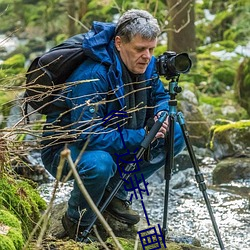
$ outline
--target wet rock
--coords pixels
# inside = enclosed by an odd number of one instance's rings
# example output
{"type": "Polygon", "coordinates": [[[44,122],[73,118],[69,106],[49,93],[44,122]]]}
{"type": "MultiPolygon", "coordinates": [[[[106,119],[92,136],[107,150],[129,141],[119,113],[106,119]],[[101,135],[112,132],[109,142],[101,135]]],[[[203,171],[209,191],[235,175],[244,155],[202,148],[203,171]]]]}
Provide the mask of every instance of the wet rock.
{"type": "Polygon", "coordinates": [[[249,179],[250,177],[250,158],[242,158],[244,157],[238,158],[233,158],[229,157],[219,162],[213,172],[213,183],[216,184],[227,183],[233,180],[245,179],[249,179]]]}
{"type": "Polygon", "coordinates": [[[173,175],[171,179],[170,186],[172,189],[176,189],[185,187],[190,185],[190,177],[193,176],[193,169],[190,168],[179,172],[173,175]]]}
{"type": "MultiPolygon", "coordinates": [[[[129,240],[130,245],[123,249],[134,249],[134,245],[136,241],[137,232],[143,229],[148,227],[146,220],[142,217],[139,223],[133,226],[129,226],[118,221],[109,216],[104,213],[104,217],[112,229],[116,237],[118,237],[119,241],[123,242],[129,240]]],[[[54,206],[52,210],[50,223],[48,227],[47,234],[44,242],[46,242],[46,239],[54,239],[54,243],[58,241],[60,243],[62,239],[57,239],[58,235],[62,236],[64,230],[61,223],[61,218],[65,212],[67,208],[67,202],[63,202],[54,206]]],[[[210,250],[207,248],[201,247],[200,241],[193,237],[188,237],[184,235],[176,235],[172,234],[166,239],[167,249],[194,250],[210,250]]],[[[104,228],[99,225],[98,228],[100,235],[104,235],[104,233],[99,230],[104,230],[104,228]]],[[[107,240],[105,239],[108,243],[114,241],[106,235],[107,240]]],[[[67,238],[63,239],[66,245],[67,238]]],[[[138,249],[143,249],[140,245],[138,249]]],[[[152,224],[150,227],[157,226],[152,224]]],[[[138,246],[141,244],[137,242],[138,246]]],[[[101,247],[96,249],[102,249],[101,247]]],[[[165,249],[164,247],[160,249],[165,249]]]]}
{"type": "Polygon", "coordinates": [[[208,143],[209,137],[209,129],[210,125],[208,121],[205,118],[202,113],[197,106],[192,103],[188,101],[181,101],[180,108],[180,110],[183,114],[185,118],[185,122],[190,139],[191,142],[194,146],[206,148],[206,144],[208,143]]]}

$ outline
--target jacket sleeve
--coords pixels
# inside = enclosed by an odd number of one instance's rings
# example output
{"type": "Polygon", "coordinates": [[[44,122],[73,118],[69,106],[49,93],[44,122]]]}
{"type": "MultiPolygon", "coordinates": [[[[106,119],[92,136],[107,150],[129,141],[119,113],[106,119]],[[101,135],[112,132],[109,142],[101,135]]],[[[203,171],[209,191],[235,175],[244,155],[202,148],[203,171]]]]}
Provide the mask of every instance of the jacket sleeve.
{"type": "Polygon", "coordinates": [[[82,148],[86,142],[89,150],[103,150],[111,153],[127,151],[127,148],[132,151],[139,147],[145,136],[145,130],[141,129],[135,130],[122,128],[121,134],[116,128],[106,127],[104,124],[103,119],[106,115],[106,103],[105,101],[107,93],[109,89],[109,83],[105,77],[107,74],[105,67],[101,65],[96,64],[91,67],[84,62],[73,74],[68,80],[70,82],[78,83],[66,90],[67,96],[66,101],[71,110],[70,113],[71,124],[70,124],[72,133],[74,133],[77,139],[76,143],[82,148]],[[88,79],[90,80],[80,83],[76,82],[82,79],[88,79]],[[85,70],[87,66],[89,70],[85,70]]]}

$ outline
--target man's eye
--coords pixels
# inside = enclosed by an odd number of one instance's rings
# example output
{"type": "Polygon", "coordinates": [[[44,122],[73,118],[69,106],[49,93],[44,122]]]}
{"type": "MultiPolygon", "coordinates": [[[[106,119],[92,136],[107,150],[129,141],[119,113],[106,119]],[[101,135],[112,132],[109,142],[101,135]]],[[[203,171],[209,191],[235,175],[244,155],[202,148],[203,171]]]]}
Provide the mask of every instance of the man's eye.
{"type": "Polygon", "coordinates": [[[136,51],[139,52],[143,52],[145,50],[142,48],[137,48],[136,51]]]}

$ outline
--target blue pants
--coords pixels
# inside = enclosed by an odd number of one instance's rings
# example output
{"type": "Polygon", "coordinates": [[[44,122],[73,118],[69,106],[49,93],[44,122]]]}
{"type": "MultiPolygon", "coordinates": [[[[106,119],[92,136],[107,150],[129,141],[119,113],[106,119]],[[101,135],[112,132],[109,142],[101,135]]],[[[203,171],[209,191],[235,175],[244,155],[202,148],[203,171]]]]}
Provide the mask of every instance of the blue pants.
{"type": "MultiPolygon", "coordinates": [[[[104,193],[105,189],[112,190],[116,186],[120,179],[120,173],[117,169],[116,161],[117,157],[107,152],[100,150],[96,150],[92,151],[85,151],[82,155],[77,165],[77,170],[82,181],[92,199],[97,206],[100,202],[104,193]]],[[[138,169],[130,176],[137,177],[138,182],[142,182],[142,175],[145,180],[153,174],[157,170],[166,164],[165,163],[166,150],[164,147],[164,139],[158,139],[151,151],[151,158],[150,162],[143,160],[139,161],[139,171],[138,169]]],[[[80,213],[83,209],[87,209],[81,220],[81,226],[87,226],[93,221],[94,214],[80,191],[76,182],[74,182],[74,186],[68,204],[68,216],[76,221],[78,221],[80,217],[80,213]]],[[[42,159],[45,167],[55,178],[60,158],[60,153],[62,149],[53,150],[53,146],[42,151],[42,159]]],[[[184,149],[185,145],[184,139],[179,124],[175,122],[174,151],[175,156],[184,149]]],[[[74,162],[80,153],[81,150],[73,143],[68,146],[71,152],[71,156],[74,162]]],[[[125,201],[128,194],[123,185],[115,196],[125,201]]],[[[63,175],[66,175],[70,169],[69,165],[66,163],[63,170],[63,175]]],[[[124,186],[129,187],[127,184],[124,186]]]]}

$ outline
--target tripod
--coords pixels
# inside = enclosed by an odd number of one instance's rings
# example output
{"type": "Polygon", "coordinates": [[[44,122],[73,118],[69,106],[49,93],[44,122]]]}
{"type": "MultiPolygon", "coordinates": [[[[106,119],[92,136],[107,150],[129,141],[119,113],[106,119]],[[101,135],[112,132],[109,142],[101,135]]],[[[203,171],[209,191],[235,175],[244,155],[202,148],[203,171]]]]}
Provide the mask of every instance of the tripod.
{"type": "Polygon", "coordinates": [[[206,186],[203,175],[200,170],[192,146],[190,142],[189,134],[187,130],[183,114],[181,112],[177,112],[177,100],[175,99],[176,95],[182,91],[181,87],[178,86],[178,81],[179,77],[176,79],[172,79],[169,83],[169,92],[170,96],[169,105],[169,112],[168,116],[169,122],[169,130],[168,134],[166,138],[166,143],[168,150],[166,154],[165,169],[165,196],[164,207],[163,226],[162,230],[164,239],[165,238],[167,231],[168,202],[169,194],[169,185],[172,173],[173,166],[174,162],[174,125],[176,118],[176,116],[181,128],[184,138],[189,155],[194,168],[196,181],[197,181],[199,188],[203,195],[213,226],[218,242],[220,246],[221,250],[225,250],[220,234],[213,212],[211,206],[206,190],[206,186]]]}
{"type": "MultiPolygon", "coordinates": [[[[205,200],[208,211],[219,243],[221,250],[225,249],[221,238],[211,206],[209,201],[203,176],[199,169],[197,161],[191,145],[187,129],[185,123],[183,115],[179,112],[176,111],[177,101],[175,98],[177,94],[181,92],[181,89],[178,85],[178,77],[176,80],[172,79],[169,84],[169,92],[170,96],[169,105],[169,113],[165,112],[162,112],[159,118],[155,123],[143,141],[142,140],[141,146],[136,155],[137,160],[141,158],[155,137],[168,115],[169,119],[169,129],[168,134],[166,138],[167,148],[165,167],[165,188],[164,211],[162,232],[163,234],[163,239],[165,239],[167,231],[168,200],[169,192],[169,183],[171,178],[173,165],[174,161],[174,123],[177,116],[183,134],[190,157],[194,167],[196,180],[199,185],[199,188],[202,193],[205,200]]],[[[126,173],[123,178],[120,179],[116,187],[112,191],[106,200],[99,209],[101,213],[105,210],[125,181],[129,179],[133,171],[136,167],[136,163],[129,163],[125,168],[126,173]]],[[[82,234],[83,240],[87,238],[93,227],[97,219],[96,215],[90,224],[82,234]]]]}

